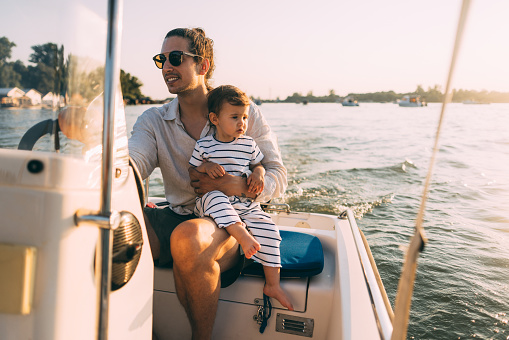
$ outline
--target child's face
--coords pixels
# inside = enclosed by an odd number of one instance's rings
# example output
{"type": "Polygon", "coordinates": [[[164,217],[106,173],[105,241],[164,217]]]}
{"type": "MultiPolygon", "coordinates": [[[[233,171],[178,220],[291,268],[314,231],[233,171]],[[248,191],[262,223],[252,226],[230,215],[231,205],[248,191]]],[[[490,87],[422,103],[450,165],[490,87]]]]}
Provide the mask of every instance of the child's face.
{"type": "Polygon", "coordinates": [[[224,103],[221,108],[219,115],[215,113],[211,112],[209,116],[212,123],[216,126],[217,130],[216,136],[220,141],[227,142],[231,141],[245,134],[248,125],[247,120],[248,118],[249,106],[234,106],[228,103],[224,103]]]}

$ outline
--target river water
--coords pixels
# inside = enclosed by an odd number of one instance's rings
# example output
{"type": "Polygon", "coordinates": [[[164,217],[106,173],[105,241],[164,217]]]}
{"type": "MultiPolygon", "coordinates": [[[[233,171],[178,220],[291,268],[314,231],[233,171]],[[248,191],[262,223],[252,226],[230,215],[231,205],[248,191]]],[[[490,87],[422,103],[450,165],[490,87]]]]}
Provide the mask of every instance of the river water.
{"type": "MultiPolygon", "coordinates": [[[[408,333],[408,339],[509,339],[509,159],[509,104],[470,105],[450,104],[447,110],[424,221],[428,243],[419,260],[408,333]]],[[[435,104],[420,108],[403,108],[391,103],[361,103],[359,107],[343,107],[339,104],[264,104],[260,107],[277,136],[288,173],[288,190],[280,202],[288,203],[293,211],[307,211],[337,215],[347,207],[353,210],[369,242],[390,299],[394,301],[405,249],[413,232],[428,168],[441,105],[435,104]]],[[[43,114],[33,110],[28,114],[13,113],[17,110],[0,110],[0,147],[15,148],[22,133],[17,126],[29,119],[36,122],[43,118],[43,114]]],[[[148,106],[127,106],[126,111],[128,131],[132,129],[135,120],[148,106]]],[[[156,172],[151,178],[151,195],[163,196],[161,175],[156,172]]]]}

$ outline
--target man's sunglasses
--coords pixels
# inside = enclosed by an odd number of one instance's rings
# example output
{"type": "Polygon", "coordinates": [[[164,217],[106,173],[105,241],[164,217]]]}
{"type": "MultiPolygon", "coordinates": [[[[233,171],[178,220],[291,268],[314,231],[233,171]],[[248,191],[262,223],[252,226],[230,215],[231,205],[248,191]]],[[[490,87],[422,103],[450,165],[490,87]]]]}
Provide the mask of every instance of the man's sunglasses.
{"type": "Polygon", "coordinates": [[[173,51],[168,54],[168,57],[165,56],[165,54],[158,54],[153,57],[153,59],[157,68],[162,69],[164,65],[164,63],[168,60],[172,66],[180,66],[183,60],[183,55],[202,58],[201,56],[181,51],[173,51]]]}

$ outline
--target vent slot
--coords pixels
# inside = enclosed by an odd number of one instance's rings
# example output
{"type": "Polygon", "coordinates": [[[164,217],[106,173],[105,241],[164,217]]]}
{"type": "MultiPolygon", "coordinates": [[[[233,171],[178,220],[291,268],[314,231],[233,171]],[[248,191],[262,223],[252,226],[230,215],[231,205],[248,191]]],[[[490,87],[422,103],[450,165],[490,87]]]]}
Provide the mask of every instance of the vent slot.
{"type": "Polygon", "coordinates": [[[276,321],[276,331],[278,332],[285,333],[307,337],[313,337],[314,319],[300,317],[278,313],[276,321]]]}

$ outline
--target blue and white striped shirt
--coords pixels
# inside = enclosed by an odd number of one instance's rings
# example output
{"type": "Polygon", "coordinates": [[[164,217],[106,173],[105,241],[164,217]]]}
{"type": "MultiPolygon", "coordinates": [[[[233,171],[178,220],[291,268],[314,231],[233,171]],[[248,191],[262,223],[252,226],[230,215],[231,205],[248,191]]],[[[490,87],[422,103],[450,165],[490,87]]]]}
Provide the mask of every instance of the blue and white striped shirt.
{"type": "Polygon", "coordinates": [[[253,138],[244,135],[230,142],[223,142],[219,141],[212,136],[206,136],[197,141],[191,158],[189,162],[192,166],[200,166],[205,160],[219,164],[223,166],[226,172],[232,175],[239,176],[249,172],[249,166],[259,163],[264,157],[253,138]]]}

